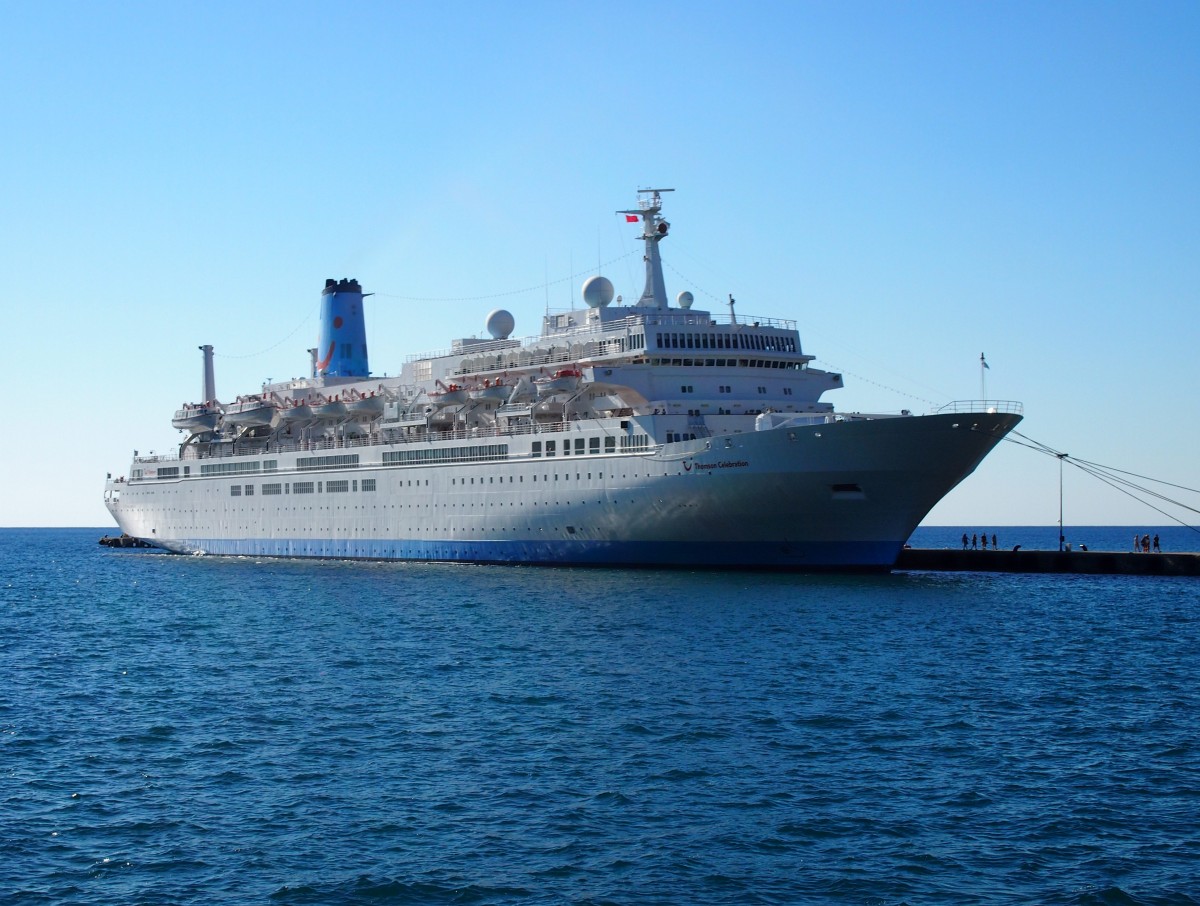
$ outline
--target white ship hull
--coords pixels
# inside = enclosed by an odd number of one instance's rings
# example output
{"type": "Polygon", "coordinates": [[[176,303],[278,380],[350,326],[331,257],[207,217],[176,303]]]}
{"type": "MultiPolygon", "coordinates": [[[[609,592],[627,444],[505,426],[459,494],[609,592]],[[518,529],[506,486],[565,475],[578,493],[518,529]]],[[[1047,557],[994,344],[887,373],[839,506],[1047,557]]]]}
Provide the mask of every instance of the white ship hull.
{"type": "Polygon", "coordinates": [[[175,552],[231,555],[546,564],[639,565],[805,569],[890,569],[906,539],[930,508],[965,476],[1020,419],[1018,414],[979,413],[851,421],[781,428],[668,445],[648,453],[536,458],[517,455],[502,460],[421,465],[383,465],[384,453],[407,449],[408,444],[346,447],[335,453],[359,455],[357,468],[295,471],[288,463],[313,454],[269,454],[240,460],[257,471],[230,477],[182,477],[137,484],[110,482],[107,505],[123,532],[175,552]],[[277,463],[274,474],[261,472],[263,459],[277,463]],[[297,483],[314,485],[312,492],[293,493],[297,483]],[[286,491],[264,494],[264,486],[286,485],[286,491]]]}

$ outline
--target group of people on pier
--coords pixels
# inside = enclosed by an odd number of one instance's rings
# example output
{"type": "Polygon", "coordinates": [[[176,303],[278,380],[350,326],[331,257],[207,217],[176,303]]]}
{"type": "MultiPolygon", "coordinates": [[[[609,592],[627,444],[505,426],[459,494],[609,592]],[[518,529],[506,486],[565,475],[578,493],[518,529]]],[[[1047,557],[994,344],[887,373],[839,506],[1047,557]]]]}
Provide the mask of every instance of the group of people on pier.
{"type": "Polygon", "coordinates": [[[1151,538],[1150,534],[1140,535],[1135,533],[1133,537],[1133,552],[1150,553],[1152,545],[1153,552],[1161,554],[1160,539],[1157,533],[1151,538]]]}
{"type": "MultiPolygon", "coordinates": [[[[962,540],[963,550],[968,550],[968,542],[971,550],[975,550],[980,548],[980,541],[983,550],[989,549],[989,540],[987,532],[980,534],[972,534],[969,539],[965,531],[962,536],[962,540]]],[[[996,534],[991,534],[991,549],[998,550],[998,543],[996,534]]]]}

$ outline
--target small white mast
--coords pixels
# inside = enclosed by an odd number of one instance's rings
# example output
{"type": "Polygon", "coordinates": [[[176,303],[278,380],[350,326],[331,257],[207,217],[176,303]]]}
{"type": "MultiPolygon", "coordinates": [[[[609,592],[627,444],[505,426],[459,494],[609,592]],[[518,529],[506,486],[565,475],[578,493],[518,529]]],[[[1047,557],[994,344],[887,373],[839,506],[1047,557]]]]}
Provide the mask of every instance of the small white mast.
{"type": "Polygon", "coordinates": [[[674,191],[674,189],[647,189],[638,189],[639,205],[638,210],[623,210],[616,213],[640,216],[643,223],[643,238],[645,242],[646,281],[644,290],[636,306],[666,309],[668,304],[658,244],[668,233],[671,224],[659,216],[662,208],[661,193],[674,191]]]}

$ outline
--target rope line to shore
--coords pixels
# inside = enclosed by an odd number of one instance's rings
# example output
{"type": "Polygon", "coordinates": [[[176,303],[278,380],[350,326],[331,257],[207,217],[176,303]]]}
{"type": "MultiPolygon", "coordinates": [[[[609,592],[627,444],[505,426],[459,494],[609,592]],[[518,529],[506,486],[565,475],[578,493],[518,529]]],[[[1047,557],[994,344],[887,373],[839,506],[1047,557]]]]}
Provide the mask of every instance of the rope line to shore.
{"type": "Polygon", "coordinates": [[[1168,496],[1160,492],[1120,476],[1128,476],[1189,492],[1200,494],[1197,489],[1080,459],[1076,459],[1043,443],[1013,430],[1004,440],[1068,463],[1085,473],[1155,511],[1183,527],[1200,534],[1200,527],[1194,526],[1138,495],[1142,494],[1187,511],[1200,514],[1200,509],[1168,496]],[[1015,440],[1014,435],[1022,440],[1015,440]]]}

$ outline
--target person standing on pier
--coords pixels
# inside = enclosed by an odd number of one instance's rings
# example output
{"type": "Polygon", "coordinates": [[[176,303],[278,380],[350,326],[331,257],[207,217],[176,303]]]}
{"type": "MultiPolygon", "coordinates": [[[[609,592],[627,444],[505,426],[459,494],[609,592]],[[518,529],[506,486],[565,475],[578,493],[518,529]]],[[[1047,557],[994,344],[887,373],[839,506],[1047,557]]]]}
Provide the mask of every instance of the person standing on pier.
{"type": "Polygon", "coordinates": [[[1156,553],[1161,553],[1160,540],[1159,535],[1156,533],[1153,538],[1153,551],[1156,553]]]}
{"type": "Polygon", "coordinates": [[[964,551],[968,549],[968,545],[969,541],[967,534],[964,532],[962,536],[962,547],[964,551]]]}
{"type": "Polygon", "coordinates": [[[972,534],[971,541],[971,549],[973,550],[977,549],[978,545],[978,537],[976,534],[972,534]]]}

